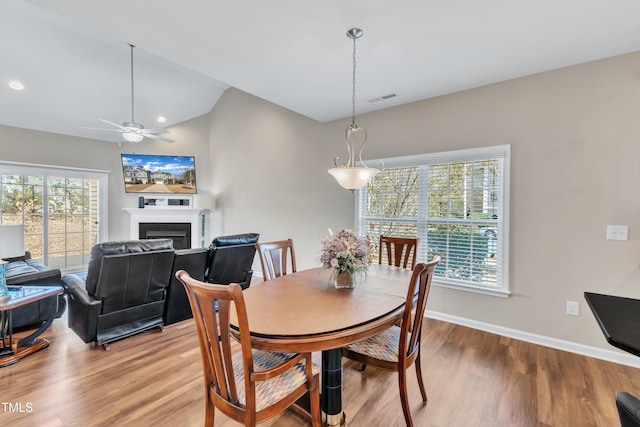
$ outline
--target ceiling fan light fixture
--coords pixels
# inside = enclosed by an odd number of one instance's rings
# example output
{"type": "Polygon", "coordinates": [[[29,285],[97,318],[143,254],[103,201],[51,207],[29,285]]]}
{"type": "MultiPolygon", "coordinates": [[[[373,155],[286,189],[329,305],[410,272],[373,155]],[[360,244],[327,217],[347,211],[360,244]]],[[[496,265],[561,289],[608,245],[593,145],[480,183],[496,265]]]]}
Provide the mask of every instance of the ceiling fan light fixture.
{"type": "Polygon", "coordinates": [[[131,131],[127,131],[122,133],[123,138],[128,142],[135,143],[141,142],[144,138],[144,136],[140,134],[131,131]]]}
{"type": "Polygon", "coordinates": [[[125,130],[122,134],[124,139],[129,142],[136,143],[140,142],[145,138],[141,131],[145,128],[142,125],[134,122],[124,122],[123,126],[125,130]]]}
{"type": "MultiPolygon", "coordinates": [[[[125,142],[137,143],[141,142],[144,138],[148,138],[173,144],[174,140],[156,135],[169,133],[169,131],[165,129],[145,129],[144,126],[136,122],[135,121],[134,110],[134,73],[133,50],[135,46],[129,43],[130,51],[131,63],[131,121],[122,123],[122,125],[103,119],[98,119],[101,121],[115,127],[117,129],[85,128],[86,129],[90,129],[111,131],[120,132],[125,142]]],[[[122,148],[122,142],[118,142],[118,147],[122,148]]],[[[157,119],[164,118],[165,117],[161,116],[157,119]]]]}

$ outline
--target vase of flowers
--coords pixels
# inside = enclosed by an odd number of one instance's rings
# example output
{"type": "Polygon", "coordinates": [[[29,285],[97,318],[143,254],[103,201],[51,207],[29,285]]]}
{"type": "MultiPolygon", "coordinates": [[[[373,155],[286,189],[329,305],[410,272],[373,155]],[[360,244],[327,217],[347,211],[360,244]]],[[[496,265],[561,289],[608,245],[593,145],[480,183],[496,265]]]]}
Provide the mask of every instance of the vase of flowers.
{"type": "Polygon", "coordinates": [[[366,271],[369,264],[368,253],[369,243],[367,239],[356,236],[351,229],[343,229],[336,233],[329,230],[329,234],[325,239],[321,240],[322,252],[320,260],[324,268],[333,269],[329,282],[337,288],[351,288],[355,287],[356,283],[366,271]]]}

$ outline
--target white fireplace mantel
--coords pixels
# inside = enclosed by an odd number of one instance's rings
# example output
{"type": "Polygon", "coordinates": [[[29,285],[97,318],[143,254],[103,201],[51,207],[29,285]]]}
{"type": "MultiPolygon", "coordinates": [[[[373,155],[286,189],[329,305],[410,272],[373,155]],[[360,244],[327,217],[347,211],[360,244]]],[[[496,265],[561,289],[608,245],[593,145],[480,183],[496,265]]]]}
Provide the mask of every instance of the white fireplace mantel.
{"type": "Polygon", "coordinates": [[[201,218],[203,211],[202,209],[195,209],[183,207],[179,207],[161,208],[156,207],[152,208],[122,208],[130,214],[130,238],[134,240],[139,238],[139,223],[191,223],[191,248],[197,248],[201,246],[202,237],[201,218]]]}

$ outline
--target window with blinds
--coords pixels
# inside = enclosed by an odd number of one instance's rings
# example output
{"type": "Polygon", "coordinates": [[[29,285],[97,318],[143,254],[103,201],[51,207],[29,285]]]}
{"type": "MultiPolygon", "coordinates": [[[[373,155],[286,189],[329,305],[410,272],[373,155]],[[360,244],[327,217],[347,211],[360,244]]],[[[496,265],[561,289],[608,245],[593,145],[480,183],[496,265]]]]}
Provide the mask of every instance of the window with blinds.
{"type": "MultiPolygon", "coordinates": [[[[377,245],[380,236],[419,237],[418,262],[427,261],[437,252],[443,257],[434,274],[434,284],[504,296],[509,295],[508,276],[508,219],[509,145],[485,148],[381,160],[385,167],[356,196],[356,232],[365,235],[377,245]]],[[[372,256],[377,263],[378,252],[372,256]]]]}

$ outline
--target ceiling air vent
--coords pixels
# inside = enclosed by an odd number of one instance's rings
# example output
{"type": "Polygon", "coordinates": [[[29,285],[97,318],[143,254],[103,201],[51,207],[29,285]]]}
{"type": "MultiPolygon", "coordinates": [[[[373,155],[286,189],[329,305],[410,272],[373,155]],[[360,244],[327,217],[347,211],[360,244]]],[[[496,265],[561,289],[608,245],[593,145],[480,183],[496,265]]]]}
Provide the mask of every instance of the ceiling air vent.
{"type": "Polygon", "coordinates": [[[375,98],[374,98],[367,101],[371,103],[376,102],[386,100],[393,98],[397,96],[397,94],[393,93],[391,94],[389,94],[375,98]]]}

